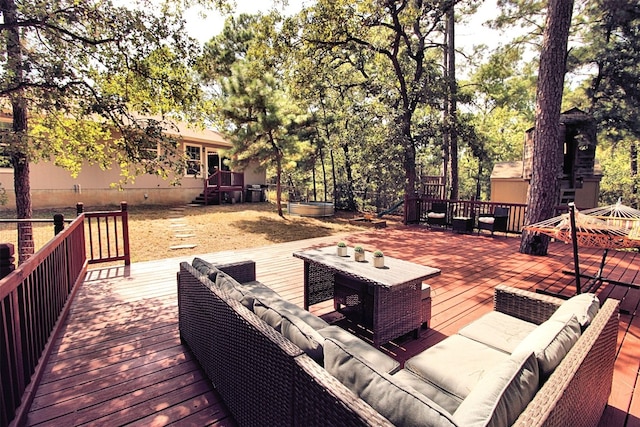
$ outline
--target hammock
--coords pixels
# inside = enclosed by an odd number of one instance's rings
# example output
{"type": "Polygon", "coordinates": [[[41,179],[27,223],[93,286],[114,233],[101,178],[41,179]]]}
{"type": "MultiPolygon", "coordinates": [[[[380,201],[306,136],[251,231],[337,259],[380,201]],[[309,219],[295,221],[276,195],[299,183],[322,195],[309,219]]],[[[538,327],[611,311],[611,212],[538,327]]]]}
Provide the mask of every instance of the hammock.
{"type": "MultiPolygon", "coordinates": [[[[589,209],[582,211],[575,210],[576,240],[579,246],[584,247],[607,249],[619,249],[640,247],[640,211],[623,205],[619,202],[614,205],[589,209]]],[[[524,227],[525,230],[542,233],[559,240],[568,243],[572,241],[572,232],[569,212],[568,213],[524,227]]]]}
{"type": "Polygon", "coordinates": [[[639,285],[611,280],[602,276],[607,254],[610,249],[617,249],[640,248],[640,211],[623,205],[619,202],[614,205],[589,209],[579,212],[571,203],[569,213],[523,227],[525,230],[545,234],[566,243],[573,243],[574,249],[574,264],[576,280],[576,293],[581,293],[580,277],[587,277],[592,281],[586,290],[595,290],[601,282],[608,282],[635,288],[639,288],[639,285]],[[581,275],[578,263],[578,246],[592,248],[599,248],[604,250],[599,269],[595,276],[581,275]],[[574,231],[571,225],[573,220],[575,225],[574,231]]]}

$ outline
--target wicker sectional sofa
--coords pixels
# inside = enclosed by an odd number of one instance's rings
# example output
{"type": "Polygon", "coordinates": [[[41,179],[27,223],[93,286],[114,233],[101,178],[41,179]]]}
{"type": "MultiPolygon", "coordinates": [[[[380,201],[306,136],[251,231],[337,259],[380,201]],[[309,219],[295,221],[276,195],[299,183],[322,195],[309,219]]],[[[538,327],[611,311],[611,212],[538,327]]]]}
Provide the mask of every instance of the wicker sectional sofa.
{"type": "Polygon", "coordinates": [[[618,301],[608,300],[601,306],[595,297],[586,294],[568,301],[503,286],[496,286],[493,311],[461,329],[458,333],[408,360],[402,369],[395,360],[351,334],[286,301],[269,288],[255,280],[255,262],[245,261],[216,266],[197,258],[191,263],[181,263],[178,278],[179,323],[181,339],[190,349],[240,425],[280,426],[351,425],[495,426],[508,425],[533,426],[588,426],[597,424],[610,394],[618,328],[618,301]]]}

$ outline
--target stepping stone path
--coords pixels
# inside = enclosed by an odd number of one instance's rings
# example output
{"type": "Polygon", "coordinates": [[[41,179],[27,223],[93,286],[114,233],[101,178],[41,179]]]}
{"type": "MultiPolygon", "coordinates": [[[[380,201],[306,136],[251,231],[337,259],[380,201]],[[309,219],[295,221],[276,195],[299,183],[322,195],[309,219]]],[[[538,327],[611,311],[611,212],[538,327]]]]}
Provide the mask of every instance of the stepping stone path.
{"type": "MultiPolygon", "coordinates": [[[[188,231],[192,231],[184,221],[184,212],[185,208],[170,208],[170,223],[169,227],[172,231],[176,233],[173,237],[177,239],[187,239],[197,236],[194,234],[188,231]]],[[[198,245],[191,243],[182,243],[180,244],[173,245],[168,248],[172,250],[187,249],[191,249],[196,247],[198,245]]]]}

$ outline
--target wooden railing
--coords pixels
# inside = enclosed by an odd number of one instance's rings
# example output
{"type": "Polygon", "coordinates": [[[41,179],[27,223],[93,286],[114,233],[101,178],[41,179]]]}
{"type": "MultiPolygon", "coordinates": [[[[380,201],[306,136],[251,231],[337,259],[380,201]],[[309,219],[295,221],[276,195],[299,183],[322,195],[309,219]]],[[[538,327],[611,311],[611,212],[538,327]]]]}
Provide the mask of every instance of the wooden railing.
{"type": "Polygon", "coordinates": [[[244,173],[218,170],[205,180],[203,194],[204,194],[205,204],[208,204],[209,195],[213,193],[218,193],[218,197],[220,197],[220,193],[226,192],[237,191],[244,192],[244,173]]]}
{"type": "MultiPolygon", "coordinates": [[[[34,395],[34,391],[40,379],[53,344],[68,313],[71,301],[86,273],[87,265],[85,241],[84,214],[80,214],[69,226],[58,234],[41,249],[5,277],[0,280],[0,384],[0,427],[7,426],[11,423],[19,425],[23,422],[34,395]]],[[[10,257],[2,262],[13,262],[10,257]]]]}
{"type": "Polygon", "coordinates": [[[419,196],[405,196],[404,223],[418,223],[427,221],[427,214],[433,203],[447,203],[446,220],[451,225],[451,220],[454,216],[475,217],[476,219],[483,214],[491,214],[496,207],[504,207],[509,208],[509,217],[507,227],[507,232],[512,233],[521,233],[525,222],[525,218],[526,204],[494,202],[439,199],[428,198],[419,196]]]}
{"type": "MultiPolygon", "coordinates": [[[[126,202],[121,202],[121,211],[106,211],[88,212],[84,214],[86,219],[88,239],[88,263],[91,264],[118,261],[123,260],[126,265],[130,265],[130,249],[128,227],[128,208],[126,202]]],[[[83,203],[77,203],[77,211],[79,215],[83,212],[83,203]]]]}

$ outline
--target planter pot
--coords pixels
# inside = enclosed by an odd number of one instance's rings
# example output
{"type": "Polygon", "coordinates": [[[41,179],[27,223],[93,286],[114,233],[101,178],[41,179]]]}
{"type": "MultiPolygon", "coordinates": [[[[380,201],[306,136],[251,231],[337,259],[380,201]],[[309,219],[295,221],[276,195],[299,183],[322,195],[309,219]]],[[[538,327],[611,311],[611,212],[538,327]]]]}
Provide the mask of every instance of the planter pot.
{"type": "Polygon", "coordinates": [[[347,247],[337,247],[337,255],[342,257],[346,257],[347,255],[347,247]]]}
{"type": "Polygon", "coordinates": [[[384,257],[374,257],[373,259],[374,263],[374,267],[379,268],[383,268],[384,266],[384,257]]]}
{"type": "Polygon", "coordinates": [[[355,261],[360,262],[364,262],[365,260],[365,254],[361,252],[354,252],[354,257],[355,261]]]}

